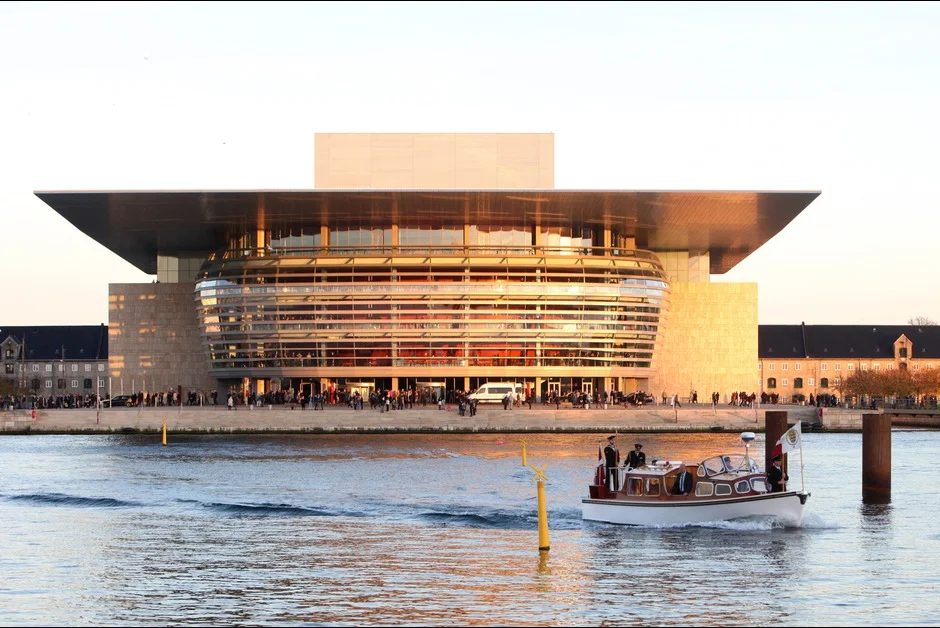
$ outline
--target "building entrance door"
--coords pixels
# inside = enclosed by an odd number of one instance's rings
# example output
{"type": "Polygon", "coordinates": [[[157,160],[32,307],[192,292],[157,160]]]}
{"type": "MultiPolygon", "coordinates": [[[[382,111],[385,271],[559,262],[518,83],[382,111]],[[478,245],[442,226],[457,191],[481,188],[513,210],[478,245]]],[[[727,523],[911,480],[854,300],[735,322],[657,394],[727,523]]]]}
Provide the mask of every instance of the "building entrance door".
{"type": "Polygon", "coordinates": [[[581,387],[582,392],[592,396],[593,393],[593,382],[589,380],[583,380],[581,387]]]}

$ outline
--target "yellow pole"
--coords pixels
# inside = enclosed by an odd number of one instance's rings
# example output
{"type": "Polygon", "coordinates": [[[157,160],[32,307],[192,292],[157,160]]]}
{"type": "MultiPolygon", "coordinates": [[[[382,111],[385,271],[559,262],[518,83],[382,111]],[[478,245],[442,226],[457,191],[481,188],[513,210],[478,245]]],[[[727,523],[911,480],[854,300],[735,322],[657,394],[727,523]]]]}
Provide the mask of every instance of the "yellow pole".
{"type": "Polygon", "coordinates": [[[167,445],[167,421],[165,416],[163,420],[162,433],[162,445],[165,446],[167,445]]]}
{"type": "Polygon", "coordinates": [[[522,465],[523,467],[527,467],[526,443],[526,439],[520,439],[521,444],[522,448],[522,465]]]}
{"type": "Polygon", "coordinates": [[[543,474],[547,464],[540,468],[531,467],[536,473],[533,479],[537,484],[538,525],[539,531],[539,551],[547,551],[550,549],[545,493],[544,482],[549,478],[543,474]]]}

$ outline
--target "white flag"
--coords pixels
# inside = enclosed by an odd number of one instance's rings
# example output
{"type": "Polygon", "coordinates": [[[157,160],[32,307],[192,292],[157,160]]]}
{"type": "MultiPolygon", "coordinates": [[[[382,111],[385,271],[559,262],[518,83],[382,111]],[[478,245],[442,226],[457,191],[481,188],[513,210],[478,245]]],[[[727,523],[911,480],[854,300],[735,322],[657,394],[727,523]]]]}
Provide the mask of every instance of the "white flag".
{"type": "Polygon", "coordinates": [[[773,453],[774,455],[785,454],[791,451],[801,448],[802,435],[801,430],[801,422],[797,421],[792,427],[785,432],[777,442],[773,453]]]}

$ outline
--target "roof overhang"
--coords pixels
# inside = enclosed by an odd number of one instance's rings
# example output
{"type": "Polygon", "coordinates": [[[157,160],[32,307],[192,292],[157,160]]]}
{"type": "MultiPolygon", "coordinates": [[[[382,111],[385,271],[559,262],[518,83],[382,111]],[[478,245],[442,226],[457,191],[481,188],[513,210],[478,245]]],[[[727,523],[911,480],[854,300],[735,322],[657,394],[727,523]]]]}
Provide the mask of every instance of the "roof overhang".
{"type": "Polygon", "coordinates": [[[612,228],[636,236],[636,247],[657,251],[709,251],[712,274],[725,273],[783,229],[821,193],[817,191],[770,192],[710,191],[540,190],[293,190],[197,191],[41,191],[34,194],[83,232],[146,273],[155,274],[157,255],[197,257],[227,246],[232,237],[258,230],[285,227],[296,233],[301,229],[318,229],[320,225],[378,227],[391,224],[425,226],[476,224],[507,225],[582,225],[612,228]]]}

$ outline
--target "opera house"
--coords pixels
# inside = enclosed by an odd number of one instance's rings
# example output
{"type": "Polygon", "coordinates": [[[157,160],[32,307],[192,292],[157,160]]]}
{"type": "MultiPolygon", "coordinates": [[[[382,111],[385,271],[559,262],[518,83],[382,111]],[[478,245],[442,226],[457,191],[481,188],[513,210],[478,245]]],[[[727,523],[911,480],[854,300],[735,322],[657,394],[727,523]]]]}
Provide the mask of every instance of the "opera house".
{"type": "Polygon", "coordinates": [[[109,285],[108,358],[110,393],[175,389],[262,392],[403,389],[446,391],[470,390],[487,381],[519,381],[538,397],[553,391],[647,391],[705,398],[713,391],[760,391],[756,284],[710,282],[711,276],[725,273],[780,231],[820,194],[813,191],[645,191],[613,189],[554,189],[554,136],[550,134],[318,134],[315,139],[314,187],[308,190],[36,192],[37,196],[83,232],[157,280],[153,283],[109,285]]]}

